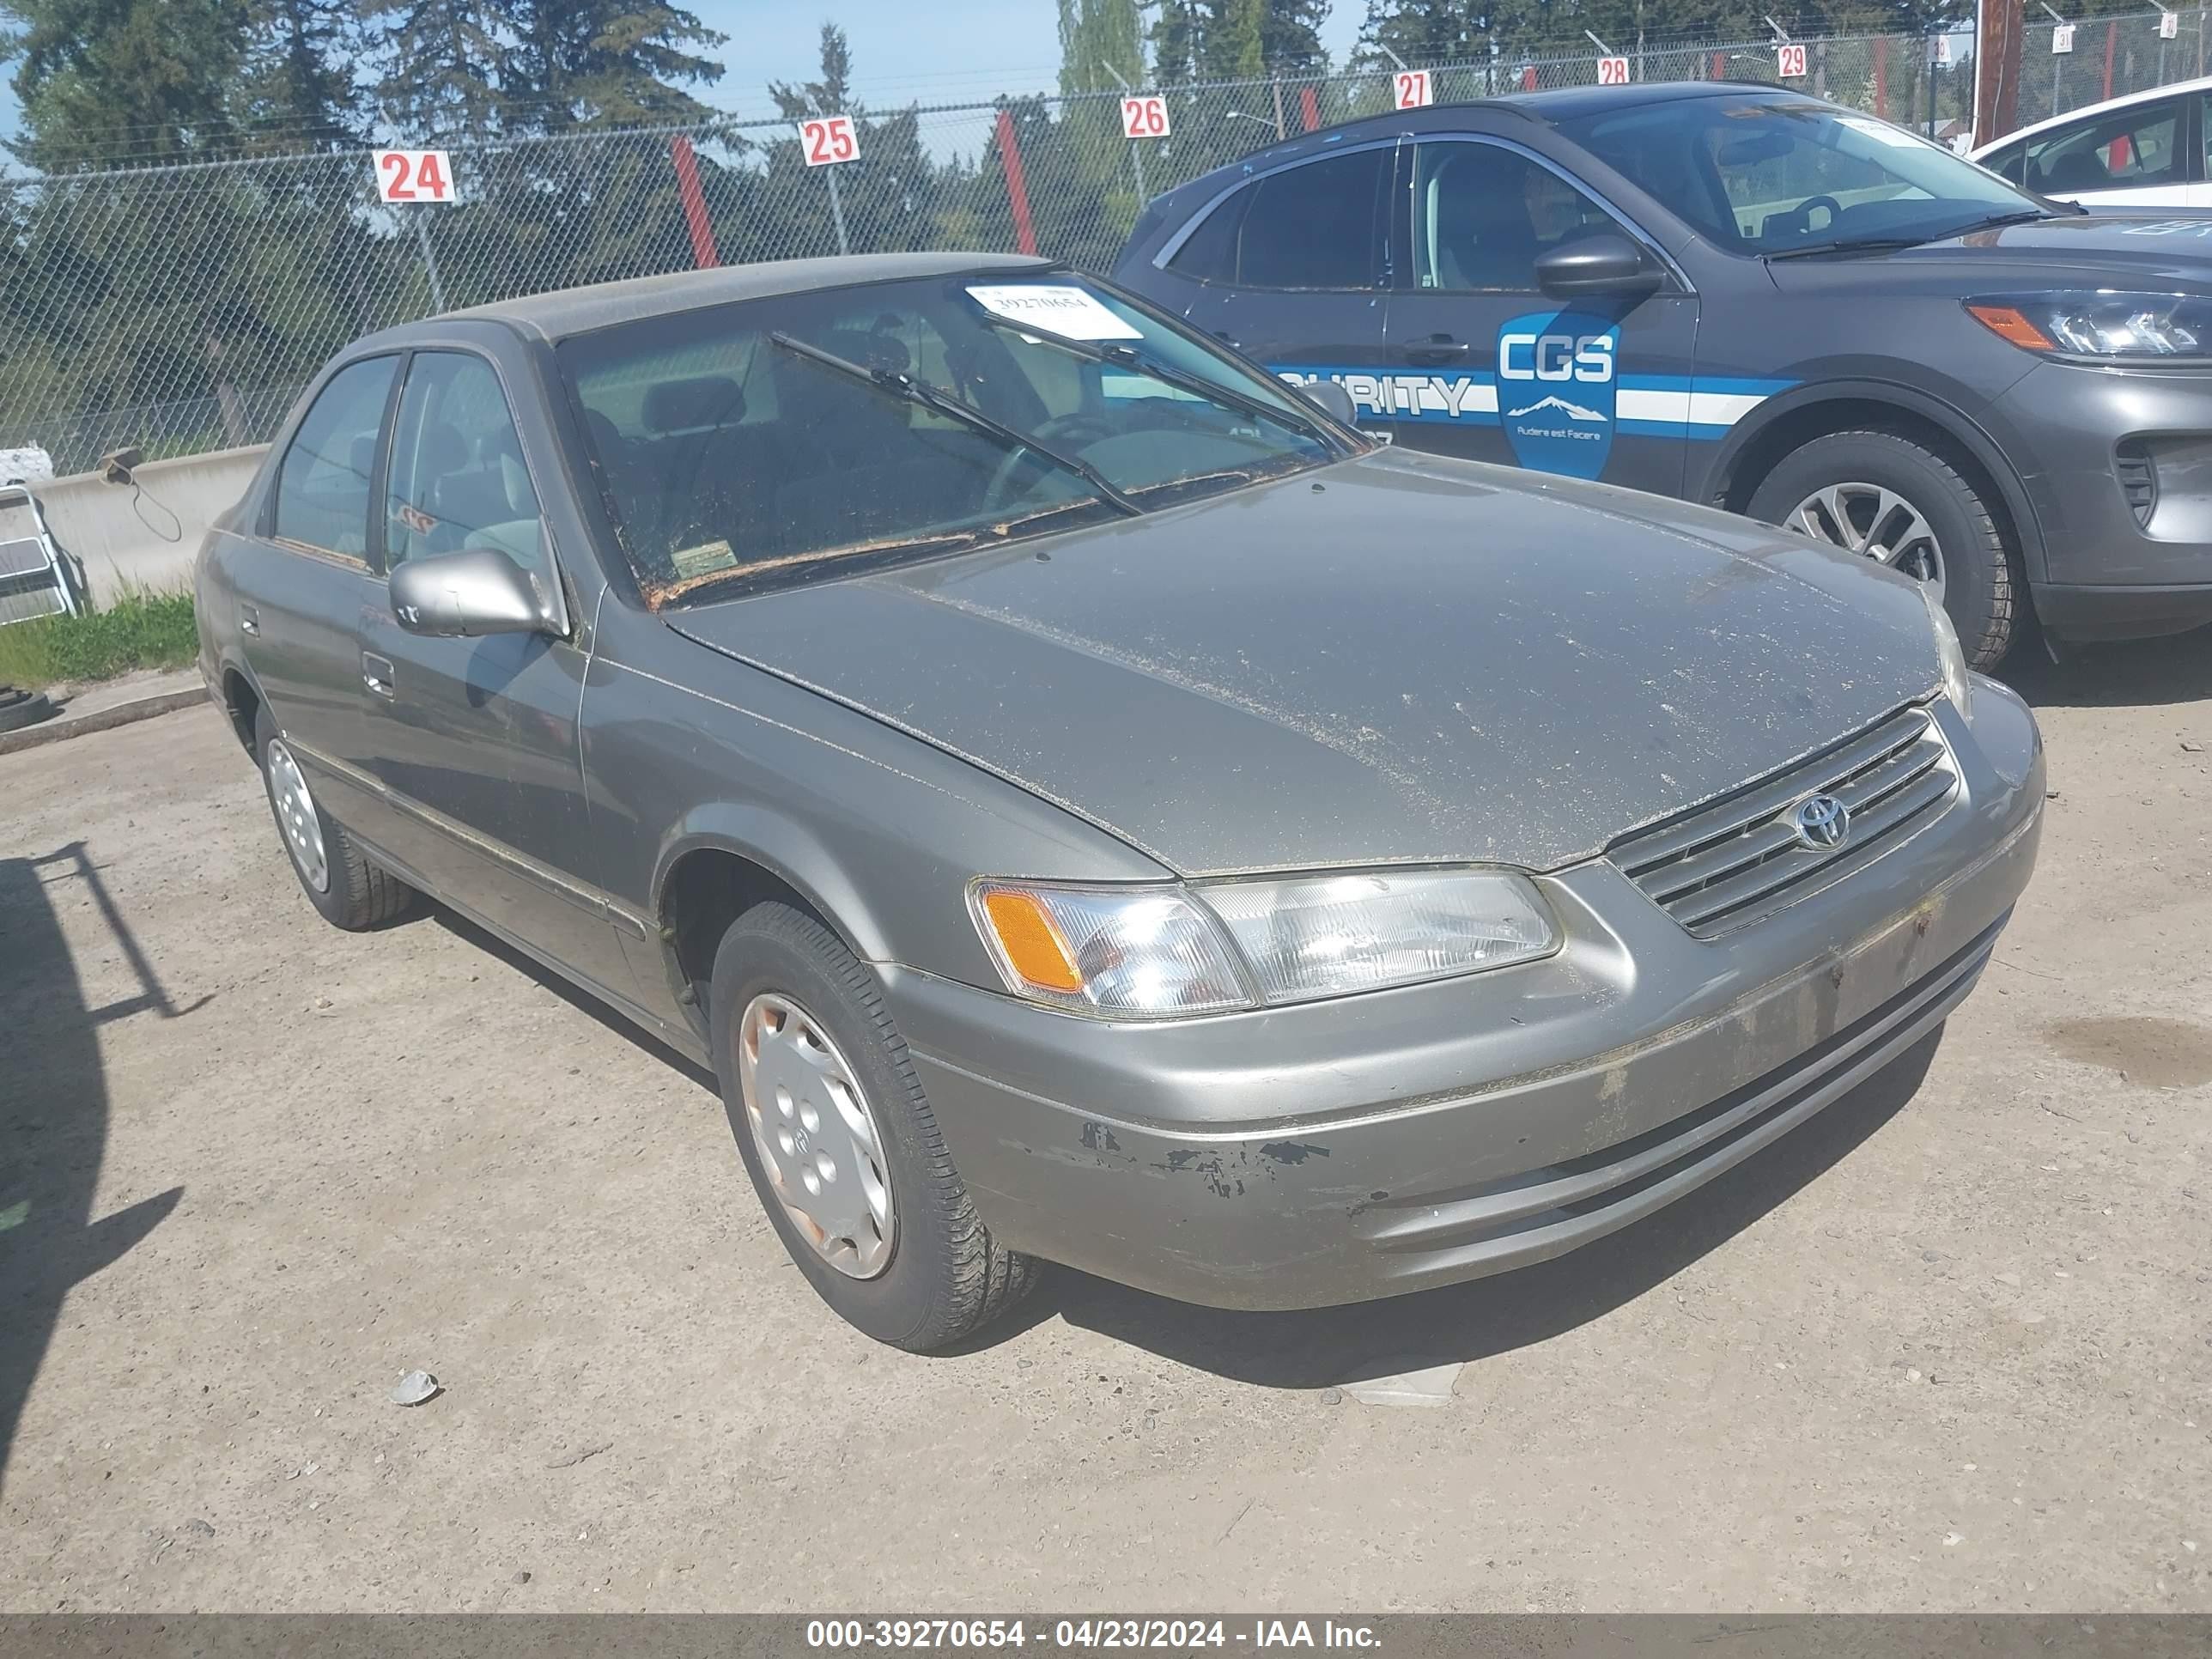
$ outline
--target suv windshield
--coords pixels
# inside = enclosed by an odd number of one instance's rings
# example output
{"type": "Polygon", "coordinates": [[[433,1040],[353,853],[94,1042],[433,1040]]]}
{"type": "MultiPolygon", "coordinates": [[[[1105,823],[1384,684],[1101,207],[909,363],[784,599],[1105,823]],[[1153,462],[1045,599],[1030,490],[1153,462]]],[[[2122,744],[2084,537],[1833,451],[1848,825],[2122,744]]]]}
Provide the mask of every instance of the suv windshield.
{"type": "Polygon", "coordinates": [[[1143,513],[1334,460],[1346,445],[1308,404],[1185,331],[1073,272],[908,279],[740,302],[625,324],[563,342],[558,352],[623,547],[653,605],[724,598],[750,588],[1035,536],[1127,513],[1143,513]]]}
{"type": "Polygon", "coordinates": [[[1720,246],[1746,253],[1764,254],[1930,240],[2005,217],[2048,211],[2043,204],[1984,170],[1888,122],[1802,98],[1747,94],[1683,99],[1562,120],[1560,131],[1668,206],[1720,246]]]}

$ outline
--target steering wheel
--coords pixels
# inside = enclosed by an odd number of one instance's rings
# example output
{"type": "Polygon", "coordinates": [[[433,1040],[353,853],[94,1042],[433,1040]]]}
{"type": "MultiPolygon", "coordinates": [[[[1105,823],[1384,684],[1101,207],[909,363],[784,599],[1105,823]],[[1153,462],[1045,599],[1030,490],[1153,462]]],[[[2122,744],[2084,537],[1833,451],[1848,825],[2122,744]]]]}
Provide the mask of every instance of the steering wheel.
{"type": "Polygon", "coordinates": [[[1811,230],[1811,213],[1815,208],[1825,205],[1829,211],[1829,222],[1832,227],[1841,212],[1841,205],[1832,195],[1821,194],[1808,198],[1786,213],[1771,216],[1767,222],[1771,227],[1778,217],[1784,220],[1787,228],[1799,236],[1808,234],[1811,230]]]}
{"type": "MultiPolygon", "coordinates": [[[[1033,435],[1045,446],[1064,452],[1072,445],[1076,447],[1115,435],[1117,428],[1102,415],[1079,410],[1046,419],[1035,428],[1033,435]]],[[[1010,449],[990,478],[983,498],[986,508],[994,510],[1012,498],[1015,475],[1024,467],[1050,467],[1050,463],[1039,461],[1032,451],[1010,449]]]]}

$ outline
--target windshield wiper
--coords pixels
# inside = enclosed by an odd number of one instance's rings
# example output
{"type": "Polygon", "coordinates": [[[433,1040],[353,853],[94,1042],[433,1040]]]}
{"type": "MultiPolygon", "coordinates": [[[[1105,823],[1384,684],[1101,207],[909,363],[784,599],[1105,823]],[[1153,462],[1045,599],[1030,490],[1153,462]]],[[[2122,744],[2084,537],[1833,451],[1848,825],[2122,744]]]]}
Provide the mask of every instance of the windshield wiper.
{"type": "Polygon", "coordinates": [[[1044,343],[1091,362],[1121,368],[1189,392],[1203,399],[1284,426],[1321,442],[1328,449],[1342,451],[1345,446],[1316,419],[1310,421],[1299,411],[1279,407],[1261,398],[1228,388],[1196,372],[1182,369],[1122,342],[1104,344],[1077,339],[986,312],[982,319],[993,327],[1044,343]]]}
{"type": "Polygon", "coordinates": [[[1770,252],[1762,256],[1769,260],[1793,259],[1826,255],[1894,251],[1917,246],[1956,232],[1907,236],[1904,235],[1848,239],[1770,252]]]}
{"type": "Polygon", "coordinates": [[[902,372],[866,366],[820,349],[781,331],[768,335],[772,343],[802,358],[844,374],[890,396],[920,405],[992,437],[1008,447],[1024,450],[1087,483],[1104,502],[1126,515],[1139,516],[1145,510],[1090,463],[1058,451],[1016,428],[1000,422],[951,392],[902,372]]]}

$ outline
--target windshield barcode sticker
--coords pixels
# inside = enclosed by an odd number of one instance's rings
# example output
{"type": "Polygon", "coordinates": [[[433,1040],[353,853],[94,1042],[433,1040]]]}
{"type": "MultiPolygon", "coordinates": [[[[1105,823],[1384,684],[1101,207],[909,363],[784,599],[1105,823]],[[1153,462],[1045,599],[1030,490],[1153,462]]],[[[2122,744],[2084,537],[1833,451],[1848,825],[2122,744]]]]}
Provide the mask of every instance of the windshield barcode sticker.
{"type": "Polygon", "coordinates": [[[985,310],[1013,324],[1029,324],[1067,338],[1088,341],[1144,339],[1143,331],[1122,320],[1087,290],[1071,285],[1022,284],[1015,285],[969,285],[965,291],[985,310]]]}
{"type": "Polygon", "coordinates": [[[1922,141],[1914,135],[1888,122],[1876,118],[1844,115],[1835,118],[1838,124],[1888,147],[1907,149],[1919,149],[1922,141]]]}

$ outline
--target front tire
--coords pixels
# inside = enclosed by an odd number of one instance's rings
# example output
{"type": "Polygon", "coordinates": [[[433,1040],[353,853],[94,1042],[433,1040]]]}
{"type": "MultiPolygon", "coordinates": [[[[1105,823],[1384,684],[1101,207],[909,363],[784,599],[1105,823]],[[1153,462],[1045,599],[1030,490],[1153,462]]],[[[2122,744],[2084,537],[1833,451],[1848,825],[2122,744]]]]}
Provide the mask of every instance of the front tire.
{"type": "Polygon", "coordinates": [[[255,750],[276,825],[303,892],[325,920],[346,931],[364,931],[404,915],[416,900],[416,890],[368,860],[343,829],[325,811],[314,797],[297,758],[264,708],[256,711],[255,750]]]}
{"type": "Polygon", "coordinates": [[[1943,457],[1906,437],[1882,430],[1856,430],[1819,437],[1789,454],[1759,483],[1747,507],[1751,515],[1882,562],[1936,586],[1973,668],[1993,669],[2011,645],[2019,617],[2013,568],[1994,516],[1974,485],[1943,457]]]}
{"type": "Polygon", "coordinates": [[[957,1343],[1000,1315],[1028,1292],[1037,1273],[1035,1261],[999,1246],[980,1218],[945,1146],[906,1050],[871,972],[817,920],[783,903],[766,902],[748,911],[729,927],[716,954],[708,997],[712,1048],[728,1120],[758,1198],[793,1261],[830,1308],[863,1333],[893,1346],[924,1352],[957,1343]]]}

